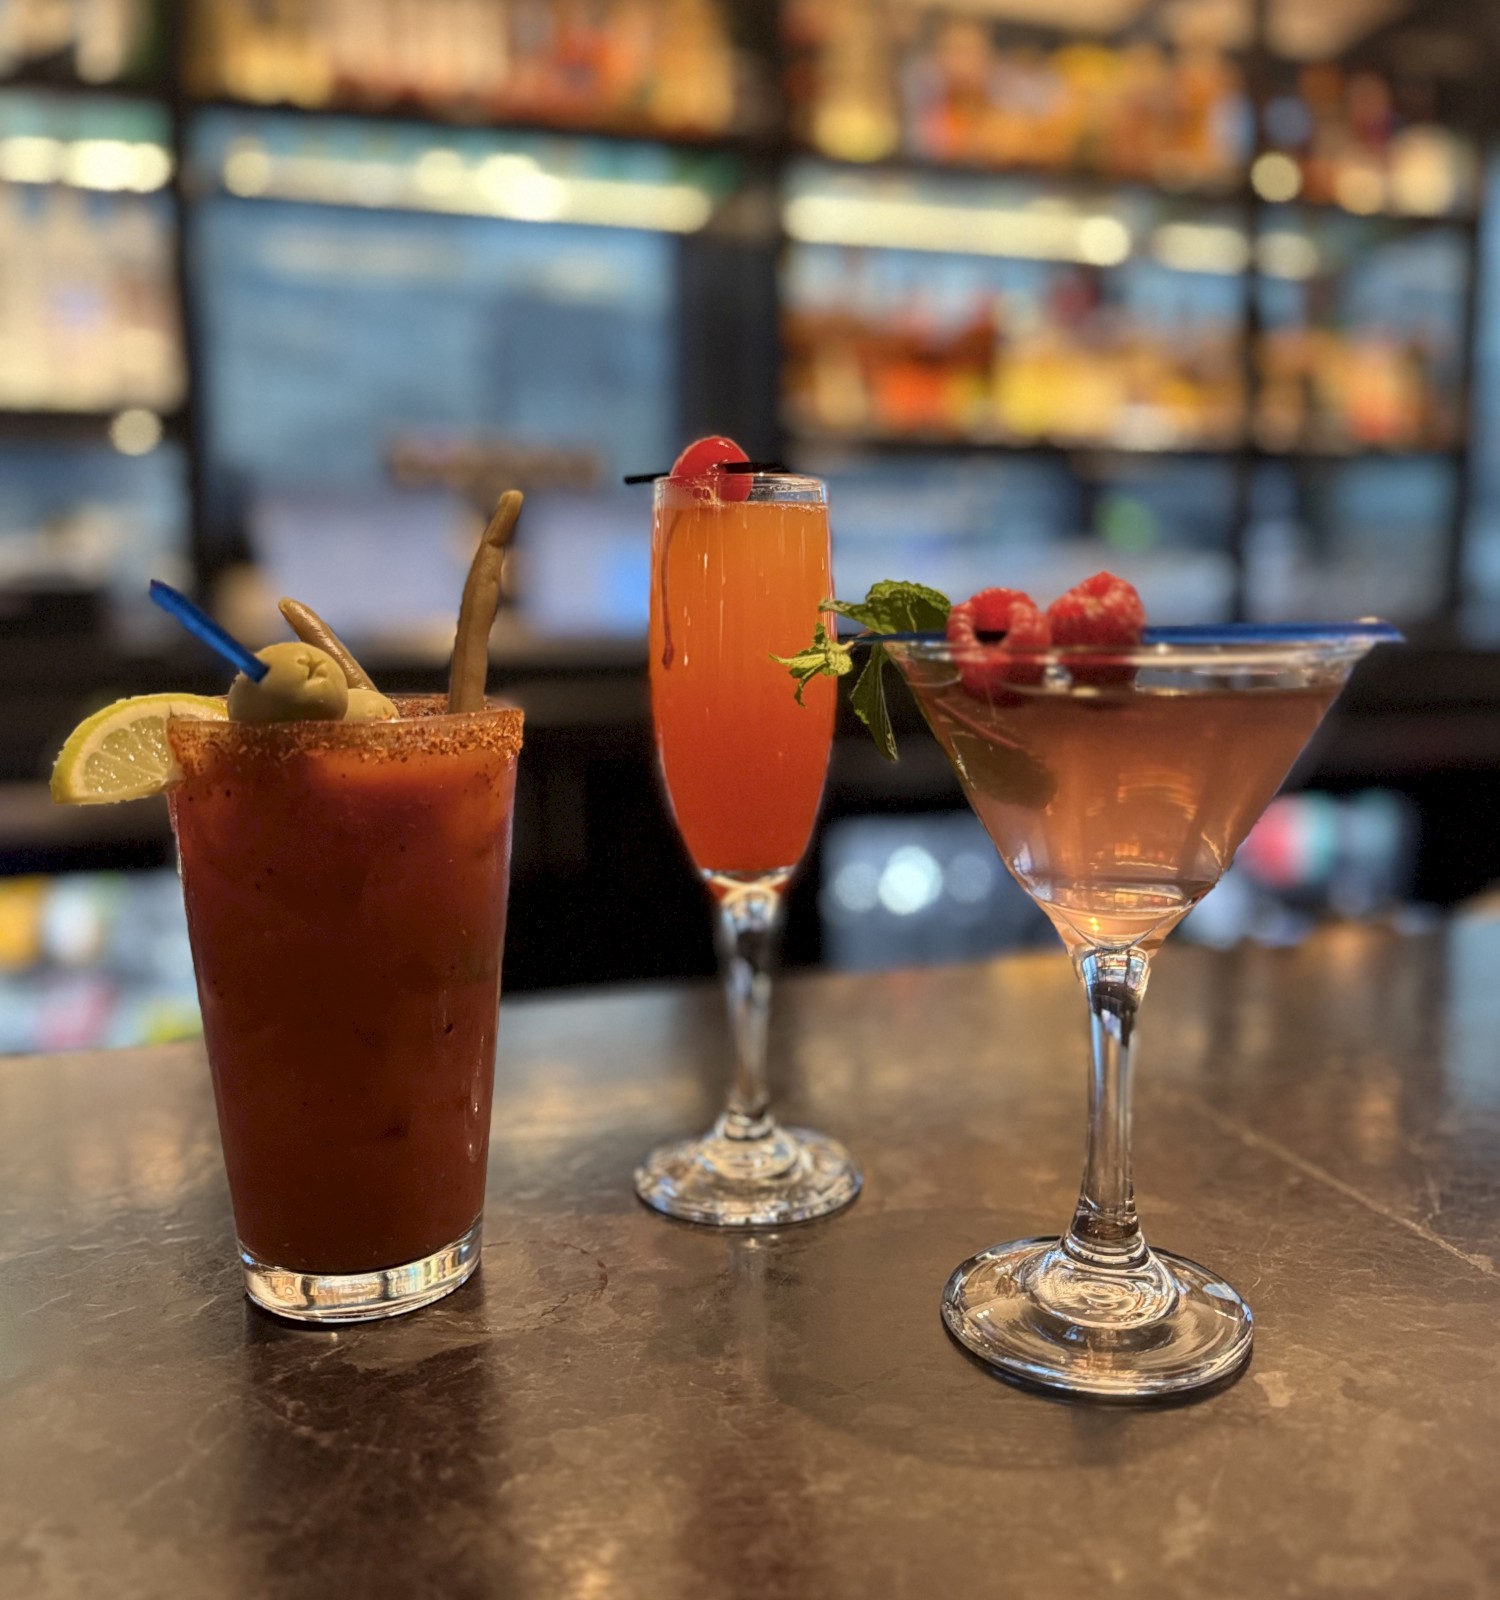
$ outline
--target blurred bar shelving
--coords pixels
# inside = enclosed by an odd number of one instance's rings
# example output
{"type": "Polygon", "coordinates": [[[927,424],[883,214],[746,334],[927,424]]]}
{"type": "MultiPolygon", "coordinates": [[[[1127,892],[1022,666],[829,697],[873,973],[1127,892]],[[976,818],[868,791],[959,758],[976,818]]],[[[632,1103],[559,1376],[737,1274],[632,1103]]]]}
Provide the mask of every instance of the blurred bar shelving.
{"type": "MultiPolygon", "coordinates": [[[[90,0],[138,13],[147,41],[106,81],[80,77],[70,46],[7,61],[0,21],[0,194],[7,106],[39,96],[61,116],[157,115],[168,169],[150,201],[160,207],[187,390],[90,407],[0,409],[0,595],[21,594],[0,641],[0,781],[34,784],[77,714],[120,693],[217,685],[215,672],[125,599],[146,567],[193,585],[250,636],[273,628],[275,593],[292,589],[338,619],[391,689],[431,688],[443,675],[440,629],[475,517],[506,481],[530,495],[509,610],[493,644],[496,686],[524,701],[534,732],[517,854],[517,924],[534,930],[507,981],[533,983],[709,968],[694,887],[659,811],[641,669],[646,565],[644,505],[615,488],[620,473],[665,465],[683,436],[714,430],[828,476],[834,490],[840,589],[901,572],[959,592],[997,579],[1047,590],[1101,564],[1133,576],[1164,620],[1410,603],[1407,679],[1373,673],[1311,778],[1345,786],[1391,777],[1439,816],[1456,801],[1441,773],[1500,755],[1474,736],[1471,695],[1500,697],[1492,656],[1426,647],[1453,639],[1463,593],[1500,595],[1500,539],[1467,545],[1471,429],[1462,362],[1443,368],[1444,428],[1342,438],[1252,427],[1263,384],[1256,343],[1279,325],[1265,291],[1306,293],[1304,326],[1340,336],[1360,325],[1338,298],[1395,252],[1447,237],[1466,274],[1450,295],[1457,348],[1470,349],[1486,207],[1479,172],[1439,138],[1398,184],[1370,150],[1406,125],[1371,115],[1342,193],[1271,113],[1307,88],[1272,46],[1321,21],[1293,2],[1208,8],[1265,24],[1213,44],[1161,34],[1162,18],[1196,5],[1095,4],[1093,33],[991,20],[992,51],[1043,68],[1062,49],[1085,78],[1127,52],[1142,72],[1203,68],[1187,160],[1124,163],[1094,136],[1083,158],[977,160],[957,146],[893,139],[860,134],[859,85],[871,86],[871,13],[977,26],[978,0],[688,0],[668,7],[618,0],[645,38],[653,11],[691,12],[720,64],[697,74],[698,113],[646,118],[579,91],[567,107],[331,76],[313,61],[293,94],[282,76],[302,48],[284,29],[252,93],[193,53],[205,17],[369,19],[384,6],[90,0]],[[910,251],[910,279],[937,309],[1004,297],[1022,335],[1049,304],[1089,368],[1106,352],[1186,413],[1185,380],[1217,387],[1211,426],[1165,428],[1133,399],[1130,426],[1068,435],[873,419],[830,427],[793,403],[799,256],[824,250],[847,311],[863,261],[894,262],[890,239],[849,246],[803,239],[788,212],[814,169],[834,182],[948,206],[958,190],[1005,197],[1004,209],[1074,219],[1064,259],[910,251]],[[796,104],[809,17],[834,13],[858,59],[839,81],[846,137],[821,139],[796,104]],[[655,218],[567,214],[566,183],[596,177],[682,192],[655,218]],[[1363,233],[1350,259],[1296,280],[1267,271],[1265,234],[1312,242],[1322,231],[1363,233]],[[654,925],[632,968],[606,935],[650,902],[654,925]],[[286,154],[326,185],[267,182],[286,154]],[[454,202],[486,161],[492,204],[454,202]],[[402,190],[380,166],[422,170],[425,196],[402,190]],[[126,507],[101,533],[99,506],[126,507]]],[[[835,759],[829,816],[956,804],[949,779],[911,738],[900,770],[873,766],[848,736],[835,759]]],[[[1481,141],[1462,93],[1405,102],[1407,123],[1481,141]]],[[[817,862],[794,907],[790,959],[818,956],[817,862]]],[[[1437,894],[1477,886],[1489,863],[1453,863],[1435,846],[1427,885],[1437,894]]],[[[9,792],[7,844],[24,852],[36,789],[9,792]]],[[[603,69],[587,27],[567,45],[575,87],[603,69]]],[[[92,862],[82,834],[45,843],[44,867],[92,862]]],[[[1395,86],[1412,52],[1388,38],[1389,60],[1350,58],[1395,86]]],[[[444,3],[406,13],[466,17],[455,38],[500,6],[444,3]]],[[[537,23],[590,8],[514,0],[509,11],[537,23]]],[[[992,386],[1004,333],[970,364],[992,386]]],[[[927,332],[897,312],[888,320],[921,351],[927,332]]]]}

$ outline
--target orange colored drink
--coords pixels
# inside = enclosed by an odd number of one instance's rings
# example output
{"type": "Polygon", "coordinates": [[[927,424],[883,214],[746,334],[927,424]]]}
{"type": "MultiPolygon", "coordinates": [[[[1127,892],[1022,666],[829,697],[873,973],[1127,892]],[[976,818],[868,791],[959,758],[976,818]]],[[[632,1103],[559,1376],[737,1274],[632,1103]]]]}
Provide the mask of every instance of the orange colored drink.
{"type": "Polygon", "coordinates": [[[788,691],[786,669],[771,659],[803,649],[832,587],[827,504],[802,501],[725,500],[685,484],[663,479],[657,486],[653,533],[650,668],[656,739],[675,817],[685,843],[700,871],[730,874],[760,874],[792,869],[806,849],[822,791],[833,729],[835,686],[828,678],[810,682],[801,707],[788,691]]]}
{"type": "Polygon", "coordinates": [[[243,724],[173,719],[169,734],[185,779],[170,793],[194,959],[236,1226],[248,1273],[361,1274],[421,1262],[469,1238],[475,1260],[483,1205],[520,713],[512,710],[441,716],[442,702],[407,702],[400,722],[243,724]]]}

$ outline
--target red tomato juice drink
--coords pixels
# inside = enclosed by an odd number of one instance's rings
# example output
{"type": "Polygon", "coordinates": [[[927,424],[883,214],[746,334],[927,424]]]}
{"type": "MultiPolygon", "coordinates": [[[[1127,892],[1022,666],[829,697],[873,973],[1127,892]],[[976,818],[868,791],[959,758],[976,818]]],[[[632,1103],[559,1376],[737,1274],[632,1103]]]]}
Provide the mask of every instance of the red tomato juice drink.
{"type": "Polygon", "coordinates": [[[479,1260],[516,772],[523,715],[512,708],[449,716],[441,700],[405,700],[399,721],[242,723],[172,718],[168,735],[183,778],[170,792],[196,976],[247,1293],[262,1307],[297,1320],[341,1323],[390,1316],[429,1303],[462,1284],[479,1260]]]}

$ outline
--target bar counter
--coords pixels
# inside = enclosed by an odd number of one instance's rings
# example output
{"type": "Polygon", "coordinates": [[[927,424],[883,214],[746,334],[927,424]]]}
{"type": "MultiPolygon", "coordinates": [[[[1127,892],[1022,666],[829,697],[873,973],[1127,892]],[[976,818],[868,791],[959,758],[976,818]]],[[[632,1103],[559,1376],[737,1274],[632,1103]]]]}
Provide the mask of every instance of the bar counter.
{"type": "Polygon", "coordinates": [[[1336,926],[1296,951],[1166,949],[1145,1003],[1135,1124],[1137,1193],[1148,1238],[1222,1270],[1256,1310],[1256,1353],[1237,1383],[1191,1403],[1140,1408],[1067,1403],[1008,1387],[963,1353],[941,1328],[938,1295],[951,1267],[989,1243],[1059,1229],[1070,1215],[1083,1153],[1084,1007],[1060,950],[959,969],[785,980],[772,1030],[784,1111],[846,1140],[864,1163],[866,1192],[844,1216],[774,1234],[729,1236],[657,1218],[632,1197],[632,1163],[658,1139],[708,1123],[721,1087],[722,1017],[711,986],[635,988],[504,1004],[482,1273],[445,1302],[408,1318],[331,1333],[277,1323],[243,1300],[201,1047],[0,1062],[0,1595],[124,1600],[352,1595],[428,1600],[881,1600],[900,1596],[1391,1597],[1459,1600],[1500,1590],[1500,923],[1480,910],[1428,934],[1336,926]]]}

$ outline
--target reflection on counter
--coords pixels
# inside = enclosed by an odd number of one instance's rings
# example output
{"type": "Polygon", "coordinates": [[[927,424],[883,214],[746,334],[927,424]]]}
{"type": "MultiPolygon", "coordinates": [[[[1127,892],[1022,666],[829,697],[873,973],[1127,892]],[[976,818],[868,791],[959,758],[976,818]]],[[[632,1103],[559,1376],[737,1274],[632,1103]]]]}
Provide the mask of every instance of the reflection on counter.
{"type": "Polygon", "coordinates": [[[0,878],[0,1052],[15,1053],[110,1047],[154,1043],[196,1035],[201,1029],[180,884],[174,871],[0,878]]]}
{"type": "Polygon", "coordinates": [[[1466,904],[1451,920],[1447,950],[1449,966],[1441,1034],[1445,1085],[1448,1097],[1460,1115],[1454,1121],[1461,1130],[1470,1126],[1466,1113],[1500,1109],[1500,1069],[1494,1044],[1500,1033],[1500,987],[1494,979],[1500,967],[1500,897],[1493,890],[1466,904]]]}

